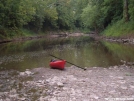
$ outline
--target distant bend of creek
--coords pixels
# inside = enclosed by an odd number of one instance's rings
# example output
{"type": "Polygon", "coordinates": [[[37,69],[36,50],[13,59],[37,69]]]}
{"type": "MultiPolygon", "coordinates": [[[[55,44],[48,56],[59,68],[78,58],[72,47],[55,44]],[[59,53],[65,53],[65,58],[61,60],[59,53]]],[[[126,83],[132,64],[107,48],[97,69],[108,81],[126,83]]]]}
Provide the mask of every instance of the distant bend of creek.
{"type": "MultiPolygon", "coordinates": [[[[63,38],[65,37],[57,38],[52,38],[48,39],[48,38],[32,40],[27,41],[4,43],[6,44],[0,44],[0,70],[10,70],[10,69],[22,71],[28,69],[36,68],[40,67],[49,68],[49,61],[54,58],[49,55],[50,54],[51,54],[55,56],[66,60],[82,67],[89,67],[87,68],[94,67],[106,67],[124,64],[120,61],[133,62],[134,62],[134,45],[129,44],[113,43],[108,42],[104,41],[95,41],[94,39],[87,36],[82,36],[80,37],[75,37],[63,38]]],[[[72,66],[71,65],[67,63],[66,67],[72,66]]]]}

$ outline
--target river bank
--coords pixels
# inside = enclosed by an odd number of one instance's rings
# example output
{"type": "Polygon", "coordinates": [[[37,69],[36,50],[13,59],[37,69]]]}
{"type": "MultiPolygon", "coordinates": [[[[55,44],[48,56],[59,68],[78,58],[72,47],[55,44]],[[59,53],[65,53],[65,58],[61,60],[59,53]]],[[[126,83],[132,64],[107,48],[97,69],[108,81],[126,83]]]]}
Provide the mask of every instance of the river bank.
{"type": "Polygon", "coordinates": [[[127,44],[134,44],[134,37],[111,37],[100,35],[92,34],[90,34],[88,35],[96,40],[103,40],[111,42],[115,42],[127,44]]]}
{"type": "Polygon", "coordinates": [[[5,43],[11,42],[22,41],[31,40],[45,38],[51,38],[64,37],[70,37],[83,36],[88,36],[83,33],[77,32],[72,33],[66,32],[58,32],[60,33],[56,32],[50,32],[48,33],[43,35],[29,36],[25,37],[21,37],[9,39],[0,39],[0,44],[5,43]]]}
{"type": "Polygon", "coordinates": [[[115,38],[111,37],[103,37],[101,38],[107,41],[114,42],[124,43],[133,44],[134,44],[134,38],[119,38],[113,37],[115,38]]]}
{"type": "Polygon", "coordinates": [[[63,32],[58,33],[56,32],[55,34],[51,32],[45,35],[40,35],[34,36],[24,37],[9,39],[5,39],[1,40],[0,38],[0,44],[5,43],[11,42],[22,41],[31,40],[43,38],[50,38],[65,37],[71,37],[84,36],[88,36],[94,38],[96,40],[103,40],[112,42],[116,42],[130,44],[134,44],[134,38],[132,37],[127,38],[129,37],[110,37],[102,36],[94,34],[86,34],[78,32],[73,33],[63,32]]]}
{"type": "Polygon", "coordinates": [[[71,67],[67,67],[64,71],[60,70],[41,67],[30,70],[28,68],[26,71],[22,72],[12,70],[8,71],[0,71],[0,101],[53,101],[111,101],[119,99],[122,101],[133,101],[134,99],[134,66],[121,65],[119,66],[112,66],[107,68],[99,67],[90,67],[85,71],[79,68],[72,66],[71,67]]]}

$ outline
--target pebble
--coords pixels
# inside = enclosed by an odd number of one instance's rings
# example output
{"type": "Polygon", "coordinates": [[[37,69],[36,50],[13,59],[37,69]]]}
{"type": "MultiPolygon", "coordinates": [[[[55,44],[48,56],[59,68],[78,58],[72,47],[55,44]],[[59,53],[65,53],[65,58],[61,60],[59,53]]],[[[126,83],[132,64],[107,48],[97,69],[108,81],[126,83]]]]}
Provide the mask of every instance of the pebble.
{"type": "Polygon", "coordinates": [[[64,84],[62,82],[58,82],[57,85],[60,87],[64,87],[64,84]]]}
{"type": "Polygon", "coordinates": [[[130,85],[130,88],[134,89],[134,85],[130,85]]]}
{"type": "Polygon", "coordinates": [[[58,101],[55,97],[53,98],[52,98],[48,101],[58,101]]]}
{"type": "Polygon", "coordinates": [[[102,82],[100,82],[101,85],[106,87],[107,86],[106,83],[102,82]]]}
{"type": "Polygon", "coordinates": [[[14,95],[9,95],[9,97],[13,98],[17,98],[18,96],[18,94],[12,94],[14,95]]]}
{"type": "Polygon", "coordinates": [[[27,99],[23,97],[24,98],[17,98],[21,101],[23,101],[27,99]]]}
{"type": "Polygon", "coordinates": [[[63,87],[63,91],[64,89],[65,91],[69,89],[67,87],[63,87]]]}
{"type": "MultiPolygon", "coordinates": [[[[34,80],[28,81],[22,80],[21,76],[29,77],[30,76],[36,76],[29,70],[24,71],[26,72],[19,72],[18,78],[17,79],[17,75],[15,79],[13,77],[14,82],[10,85],[10,89],[5,92],[0,91],[0,100],[4,101],[1,97],[6,96],[4,100],[5,101],[11,101],[11,99],[15,100],[16,101],[30,101],[35,97],[37,96],[37,101],[105,101],[101,99],[106,96],[109,97],[124,96],[128,94],[128,93],[133,94],[134,85],[133,84],[133,78],[131,78],[131,80],[124,76],[122,76],[122,72],[121,71],[121,75],[117,74],[114,74],[117,72],[112,70],[112,74],[110,69],[103,69],[101,70],[98,66],[97,68],[92,70],[88,70],[84,72],[82,72],[79,70],[75,69],[72,71],[70,70],[65,72],[59,71],[50,70],[50,72],[52,71],[57,72],[57,75],[56,73],[51,75],[48,73],[41,74],[45,76],[41,76],[40,77],[40,78],[35,81],[34,80]],[[127,90],[131,92],[125,92],[123,91],[127,90]],[[110,71],[110,74],[106,73],[110,71]],[[58,73],[61,73],[60,76],[58,73]],[[123,92],[122,96],[121,92],[123,92]],[[50,75],[48,76],[45,75],[50,75]]],[[[10,82],[11,84],[12,79],[7,78],[8,82],[10,82]]]]}
{"type": "Polygon", "coordinates": [[[27,75],[31,75],[33,73],[29,71],[25,71],[25,72],[27,75]]]}
{"type": "Polygon", "coordinates": [[[118,69],[118,66],[114,66],[114,69],[118,69]]]}
{"type": "Polygon", "coordinates": [[[76,93],[74,89],[72,87],[70,91],[71,95],[75,96],[73,95],[76,95],[76,93]]]}
{"type": "Polygon", "coordinates": [[[94,94],[91,94],[90,97],[96,99],[96,100],[100,98],[96,95],[94,94]]]}
{"type": "Polygon", "coordinates": [[[16,89],[13,89],[9,92],[12,93],[14,93],[12,94],[16,93],[16,89]]]}
{"type": "Polygon", "coordinates": [[[108,93],[112,94],[115,94],[116,92],[117,91],[113,90],[108,93]]]}
{"type": "Polygon", "coordinates": [[[41,96],[39,99],[39,101],[45,101],[45,98],[41,96]]]}
{"type": "Polygon", "coordinates": [[[40,80],[36,82],[39,83],[44,84],[45,82],[45,80],[40,80]]]}
{"type": "Polygon", "coordinates": [[[123,80],[125,78],[123,77],[117,77],[118,79],[123,80]]]}
{"type": "Polygon", "coordinates": [[[116,82],[123,84],[127,83],[126,82],[125,80],[119,80],[116,82]]]}
{"type": "Polygon", "coordinates": [[[25,74],[25,72],[20,72],[19,74],[20,76],[24,76],[25,74]]]}
{"type": "Polygon", "coordinates": [[[125,86],[121,86],[122,89],[126,90],[128,88],[125,86]]]}
{"type": "Polygon", "coordinates": [[[22,76],[28,75],[29,76],[35,74],[33,73],[32,72],[27,70],[28,71],[22,72],[20,72],[19,75],[22,76]]]}

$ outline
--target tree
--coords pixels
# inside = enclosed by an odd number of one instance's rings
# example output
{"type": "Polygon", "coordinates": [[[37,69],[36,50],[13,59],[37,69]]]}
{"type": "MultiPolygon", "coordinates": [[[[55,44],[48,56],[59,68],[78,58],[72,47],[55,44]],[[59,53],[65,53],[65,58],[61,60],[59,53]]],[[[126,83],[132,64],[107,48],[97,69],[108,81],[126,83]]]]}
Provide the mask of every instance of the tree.
{"type": "Polygon", "coordinates": [[[1,20],[0,18],[1,21],[0,22],[3,24],[0,24],[4,27],[15,27],[20,23],[18,23],[16,18],[18,17],[17,13],[18,7],[18,3],[19,5],[20,0],[16,1],[10,0],[1,0],[0,3],[0,8],[1,6],[0,13],[1,13],[0,16],[1,20]]]}
{"type": "Polygon", "coordinates": [[[88,6],[83,9],[83,11],[81,15],[82,23],[83,21],[84,28],[88,28],[90,30],[95,30],[96,33],[99,33],[101,29],[102,31],[103,27],[103,20],[104,22],[103,18],[103,14],[101,10],[101,6],[102,2],[97,0],[94,1],[90,0],[88,6]]]}
{"type": "Polygon", "coordinates": [[[106,28],[109,24],[117,22],[117,21],[122,19],[123,15],[123,2],[120,0],[104,0],[102,8],[102,12],[104,12],[105,19],[104,20],[104,25],[106,28]]]}
{"type": "Polygon", "coordinates": [[[2,26],[8,28],[19,27],[17,28],[21,27],[29,22],[33,19],[33,15],[35,14],[35,10],[33,6],[32,5],[32,0],[3,0],[1,1],[0,2],[0,8],[1,6],[0,13],[1,13],[0,16],[0,21],[2,26]],[[30,6],[27,6],[28,5],[30,6]]]}
{"type": "Polygon", "coordinates": [[[18,13],[19,17],[18,21],[20,24],[22,28],[24,24],[25,25],[26,25],[33,20],[35,15],[36,15],[36,8],[34,6],[33,0],[21,0],[20,4],[19,5],[18,13]]]}
{"type": "Polygon", "coordinates": [[[43,29],[48,29],[48,28],[52,29],[52,28],[56,29],[58,25],[57,24],[58,16],[58,12],[57,12],[55,4],[56,0],[48,0],[45,8],[45,14],[44,18],[45,16],[43,24],[43,29]]]}
{"type": "Polygon", "coordinates": [[[75,14],[74,16],[75,20],[75,26],[79,28],[82,28],[83,26],[81,16],[82,13],[84,8],[87,7],[87,6],[89,2],[89,0],[72,0],[73,5],[71,6],[74,6],[73,10],[75,14]]]}
{"type": "Polygon", "coordinates": [[[81,16],[84,26],[85,27],[89,29],[95,30],[96,33],[100,32],[99,31],[99,27],[100,27],[102,23],[101,22],[101,13],[102,12],[98,11],[98,7],[95,5],[94,6],[88,5],[87,7],[83,9],[83,12],[81,16]]]}
{"type": "Polygon", "coordinates": [[[129,19],[128,6],[128,0],[123,0],[124,2],[124,15],[123,16],[126,23],[127,21],[128,23],[129,19]]]}
{"type": "Polygon", "coordinates": [[[132,20],[133,22],[134,18],[134,0],[129,0],[129,6],[128,4],[129,10],[128,8],[129,13],[128,11],[129,15],[129,20],[132,20]]]}
{"type": "Polygon", "coordinates": [[[31,5],[32,3],[31,7],[34,7],[35,11],[35,14],[32,16],[33,18],[34,19],[29,22],[28,23],[27,27],[33,30],[37,33],[41,31],[43,27],[45,29],[44,27],[49,27],[51,25],[56,27],[58,25],[56,24],[57,18],[57,12],[55,6],[53,6],[55,1],[53,0],[34,0],[36,1],[30,0],[32,1],[31,5]]]}
{"type": "Polygon", "coordinates": [[[60,30],[61,29],[70,29],[74,27],[74,14],[72,8],[72,6],[70,6],[70,2],[71,4],[70,0],[57,0],[56,4],[55,2],[57,13],[58,13],[58,17],[57,24],[60,30]]]}
{"type": "Polygon", "coordinates": [[[35,10],[35,15],[33,15],[34,20],[29,23],[29,25],[32,29],[33,30],[37,33],[40,32],[43,25],[43,24],[45,17],[45,12],[47,5],[47,1],[41,0],[33,0],[35,1],[31,0],[32,2],[32,4],[35,10]]]}

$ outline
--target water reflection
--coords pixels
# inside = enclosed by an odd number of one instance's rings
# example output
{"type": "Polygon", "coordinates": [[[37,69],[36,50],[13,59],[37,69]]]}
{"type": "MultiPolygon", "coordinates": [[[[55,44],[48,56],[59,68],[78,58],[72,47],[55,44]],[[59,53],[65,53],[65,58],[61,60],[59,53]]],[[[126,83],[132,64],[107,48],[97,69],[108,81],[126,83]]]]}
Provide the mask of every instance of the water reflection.
{"type": "MultiPolygon", "coordinates": [[[[47,67],[45,68],[49,67],[49,61],[54,57],[51,57],[47,54],[52,54],[56,56],[67,60],[82,67],[91,67],[96,66],[107,67],[109,66],[123,64],[119,61],[122,60],[128,61],[130,62],[134,62],[134,56],[133,58],[134,52],[134,45],[127,45],[114,43],[102,42],[97,42],[92,39],[88,37],[79,37],[75,38],[71,37],[72,38],[65,38],[45,39],[35,40],[23,42],[17,42],[5,44],[1,44],[0,47],[0,68],[1,70],[6,69],[11,69],[24,70],[28,68],[47,67]]],[[[70,66],[68,63],[66,66],[70,66]]]]}
{"type": "Polygon", "coordinates": [[[111,53],[115,55],[116,57],[125,61],[132,62],[134,62],[134,45],[130,44],[121,44],[117,43],[119,44],[115,43],[111,43],[106,42],[102,43],[107,47],[110,52],[111,53]]]}

